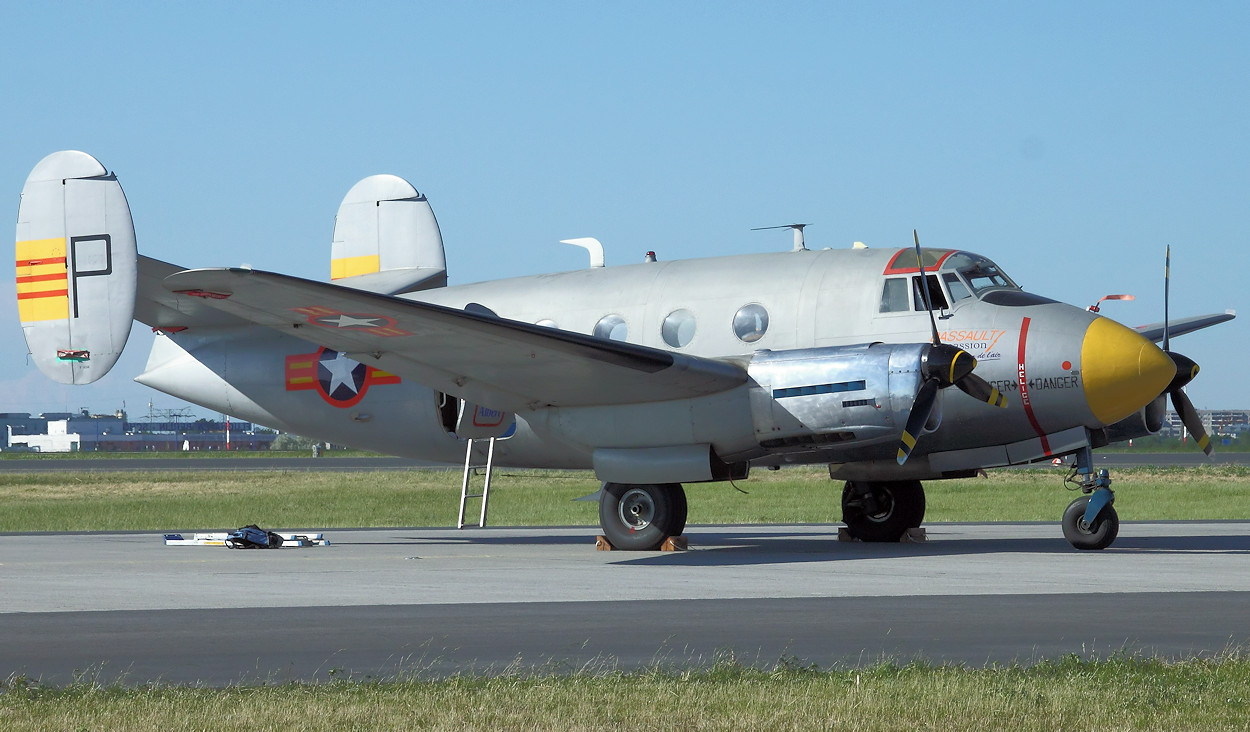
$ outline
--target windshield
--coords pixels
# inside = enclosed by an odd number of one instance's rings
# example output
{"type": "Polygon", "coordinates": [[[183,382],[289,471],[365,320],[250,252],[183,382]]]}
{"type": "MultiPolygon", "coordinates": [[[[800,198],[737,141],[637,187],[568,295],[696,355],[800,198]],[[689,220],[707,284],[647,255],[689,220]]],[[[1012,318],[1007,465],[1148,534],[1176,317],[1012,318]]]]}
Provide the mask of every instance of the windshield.
{"type": "MultiPolygon", "coordinates": [[[[974,295],[979,296],[986,291],[996,289],[1020,289],[1015,283],[991,261],[981,256],[959,251],[948,258],[943,267],[944,270],[954,270],[962,281],[974,295]]],[[[951,285],[948,274],[945,280],[951,285]]]]}

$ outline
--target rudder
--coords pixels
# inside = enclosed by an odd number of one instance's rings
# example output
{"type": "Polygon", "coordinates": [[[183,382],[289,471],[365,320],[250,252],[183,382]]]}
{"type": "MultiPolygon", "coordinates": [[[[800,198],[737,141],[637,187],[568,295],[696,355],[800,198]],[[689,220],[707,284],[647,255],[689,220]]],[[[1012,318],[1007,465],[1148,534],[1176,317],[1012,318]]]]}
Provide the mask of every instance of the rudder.
{"type": "Polygon", "coordinates": [[[331,278],[335,284],[392,295],[444,286],[446,282],[446,263],[441,234],[428,200],[407,181],[394,175],[374,175],[361,180],[350,189],[339,208],[335,223],[331,256],[331,278]]]}
{"type": "Polygon", "coordinates": [[[119,182],[93,156],[77,151],[59,151],[42,159],[29,174],[22,192],[16,232],[16,279],[19,317],[30,353],[43,373],[61,384],[86,384],[97,380],[108,372],[120,356],[130,332],[134,309],[137,273],[137,250],[130,210],[119,182]]]}

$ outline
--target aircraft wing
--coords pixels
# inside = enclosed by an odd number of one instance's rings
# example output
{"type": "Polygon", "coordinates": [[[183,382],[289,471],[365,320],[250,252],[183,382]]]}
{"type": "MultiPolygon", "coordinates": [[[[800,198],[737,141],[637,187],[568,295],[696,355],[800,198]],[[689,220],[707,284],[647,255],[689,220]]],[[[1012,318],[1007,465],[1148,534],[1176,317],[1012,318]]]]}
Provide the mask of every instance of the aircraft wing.
{"type": "Polygon", "coordinates": [[[163,280],[171,274],[184,271],[186,268],[141,255],[138,255],[137,276],[134,319],[154,328],[168,328],[240,325],[247,324],[247,321],[220,310],[205,306],[202,300],[195,298],[179,297],[164,287],[163,280]]]}
{"type": "Polygon", "coordinates": [[[675,353],[501,318],[490,314],[461,310],[256,270],[230,268],[187,270],[168,275],[162,285],[179,301],[198,300],[210,308],[348,354],[356,360],[496,409],[515,411],[551,406],[581,406],[638,403],[706,395],[726,390],[747,382],[745,368],[733,363],[675,353]]]}
{"type": "MultiPolygon", "coordinates": [[[[1169,337],[1175,337],[1209,327],[1235,318],[1235,311],[1229,310],[1224,313],[1195,316],[1173,320],[1168,325],[1169,337]]],[[[1162,341],[1164,332],[1164,323],[1160,322],[1147,325],[1137,326],[1132,329],[1147,339],[1157,343],[1162,341]]]]}

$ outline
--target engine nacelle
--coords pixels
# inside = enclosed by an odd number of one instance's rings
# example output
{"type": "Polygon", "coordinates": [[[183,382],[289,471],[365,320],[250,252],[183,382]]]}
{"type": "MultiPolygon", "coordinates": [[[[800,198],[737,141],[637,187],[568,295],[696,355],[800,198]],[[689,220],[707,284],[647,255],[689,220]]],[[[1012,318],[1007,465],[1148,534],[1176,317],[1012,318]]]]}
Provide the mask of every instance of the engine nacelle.
{"type": "Polygon", "coordinates": [[[1124,419],[1101,430],[1104,439],[1095,438],[1095,447],[1107,444],[1153,435],[1161,429],[1166,415],[1166,399],[1163,394],[1135,413],[1124,419]]]}
{"type": "MultiPolygon", "coordinates": [[[[809,349],[779,352],[758,351],[747,368],[755,384],[751,393],[752,420],[759,445],[770,452],[803,452],[834,449],[841,443],[897,443],[922,380],[921,359],[928,344],[877,344],[809,349]]],[[[940,420],[940,408],[935,408],[926,431],[936,429],[940,420]]]]}

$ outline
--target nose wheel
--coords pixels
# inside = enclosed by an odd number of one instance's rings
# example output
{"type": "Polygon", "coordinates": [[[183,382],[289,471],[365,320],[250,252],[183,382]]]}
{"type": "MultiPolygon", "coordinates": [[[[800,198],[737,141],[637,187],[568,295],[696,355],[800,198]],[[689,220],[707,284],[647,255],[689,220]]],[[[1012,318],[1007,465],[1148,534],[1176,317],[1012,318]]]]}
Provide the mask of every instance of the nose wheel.
{"type": "Polygon", "coordinates": [[[1093,495],[1087,495],[1078,498],[1071,502],[1065,511],[1062,520],[1062,527],[1065,538],[1078,550],[1101,550],[1111,545],[1118,536],[1119,524],[1118,515],[1113,506],[1108,503],[1100,509],[1091,521],[1087,516],[1093,495]]]}
{"type": "Polygon", "coordinates": [[[1108,471],[1104,469],[1093,471],[1092,451],[1088,446],[1076,453],[1076,465],[1065,480],[1065,484],[1073,485],[1085,494],[1070,502],[1063,515],[1061,523],[1065,538],[1078,550],[1101,550],[1111,545],[1118,536],[1119,524],[1118,515],[1113,505],[1114,496],[1108,471]]]}

